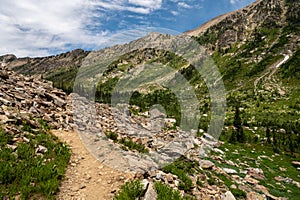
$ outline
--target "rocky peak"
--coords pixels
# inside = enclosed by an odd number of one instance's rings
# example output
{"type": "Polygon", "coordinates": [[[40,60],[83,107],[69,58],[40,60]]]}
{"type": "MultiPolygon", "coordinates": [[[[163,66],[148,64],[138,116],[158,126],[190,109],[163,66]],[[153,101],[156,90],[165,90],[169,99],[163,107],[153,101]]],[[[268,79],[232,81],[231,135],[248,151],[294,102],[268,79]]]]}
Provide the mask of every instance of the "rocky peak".
{"type": "Polygon", "coordinates": [[[242,9],[222,15],[212,20],[193,30],[186,32],[185,34],[203,38],[199,41],[213,51],[217,49],[223,50],[230,48],[237,42],[245,42],[251,39],[251,37],[255,37],[256,30],[267,29],[269,30],[274,29],[281,29],[288,26],[297,21],[299,22],[299,11],[300,5],[299,1],[271,0],[259,0],[242,9]]]}
{"type": "Polygon", "coordinates": [[[22,58],[18,58],[14,55],[5,55],[0,57],[0,61],[2,64],[2,66],[4,66],[8,69],[13,70],[19,73],[26,74],[44,74],[46,77],[48,72],[50,71],[54,71],[62,68],[79,67],[81,64],[82,60],[88,53],[88,52],[81,49],[78,49],[65,53],[53,56],[41,57],[32,58],[26,57],[22,58]]]}

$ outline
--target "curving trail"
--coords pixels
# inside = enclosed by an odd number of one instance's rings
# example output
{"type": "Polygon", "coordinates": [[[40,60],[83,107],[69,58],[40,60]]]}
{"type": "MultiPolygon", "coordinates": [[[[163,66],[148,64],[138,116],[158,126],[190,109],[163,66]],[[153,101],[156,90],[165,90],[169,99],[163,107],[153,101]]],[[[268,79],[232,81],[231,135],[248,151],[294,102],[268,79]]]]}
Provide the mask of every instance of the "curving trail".
{"type": "Polygon", "coordinates": [[[61,141],[66,142],[69,146],[72,152],[70,163],[65,174],[66,176],[60,188],[60,191],[57,196],[57,200],[78,200],[76,199],[84,200],[82,199],[91,200],[103,200],[112,199],[119,187],[132,178],[132,175],[119,172],[106,166],[102,164],[87,150],[76,132],[72,131],[67,132],[63,131],[53,130],[52,133],[58,137],[61,141]]]}

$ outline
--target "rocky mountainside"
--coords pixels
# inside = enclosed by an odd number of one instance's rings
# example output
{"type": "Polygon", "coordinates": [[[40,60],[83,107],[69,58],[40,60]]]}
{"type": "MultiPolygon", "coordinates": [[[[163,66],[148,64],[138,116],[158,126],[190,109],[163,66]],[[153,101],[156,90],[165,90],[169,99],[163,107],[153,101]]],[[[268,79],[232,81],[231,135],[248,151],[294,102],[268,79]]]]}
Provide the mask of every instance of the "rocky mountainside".
{"type": "MultiPolygon", "coordinates": [[[[300,1],[278,0],[259,0],[249,6],[242,9],[222,16],[212,21],[205,24],[194,30],[184,33],[195,37],[199,43],[207,47],[207,48],[213,56],[215,61],[220,68],[224,77],[225,85],[227,82],[227,89],[232,89],[245,84],[250,79],[268,71],[270,73],[273,71],[269,69],[277,62],[281,62],[286,55],[292,57],[299,49],[299,42],[300,38],[299,31],[299,17],[300,1]]],[[[287,70],[285,66],[279,69],[279,75],[282,71],[286,72],[293,69],[287,70]]]]}
{"type": "MultiPolygon", "coordinates": [[[[2,89],[0,99],[2,113],[0,117],[3,122],[5,132],[13,132],[9,125],[17,123],[19,118],[34,127],[39,126],[31,118],[40,118],[54,128],[74,128],[83,133],[82,139],[95,156],[104,163],[122,170],[136,172],[136,178],[141,180],[144,186],[142,193],[146,197],[179,191],[182,198],[212,199],[299,199],[300,178],[299,173],[300,152],[299,95],[300,38],[299,1],[285,0],[260,0],[243,9],[220,16],[198,28],[176,37],[155,33],[123,45],[118,45],[98,51],[88,52],[78,50],[57,56],[41,58],[20,58],[10,55],[0,57],[2,89]],[[186,55],[194,54],[202,64],[202,71],[212,71],[212,61],[201,47],[190,53],[190,40],[205,47],[221,73],[215,79],[224,81],[226,91],[227,107],[224,127],[218,141],[210,135],[210,120],[213,114],[210,110],[213,104],[209,92],[210,82],[206,83],[195,63],[187,61],[186,55]],[[200,111],[195,130],[186,131],[179,125],[192,121],[195,109],[200,111]],[[53,85],[69,92],[73,90],[79,94],[73,93],[68,96],[60,90],[53,88],[50,83],[39,78],[44,78],[53,81],[53,85]],[[127,99],[124,104],[128,109],[113,107],[115,100],[127,99]],[[34,77],[19,75],[9,70],[35,75],[34,77]],[[153,109],[156,104],[162,105],[164,109],[153,109]],[[131,94],[128,88],[132,87],[136,90],[131,94]],[[168,163],[175,154],[177,159],[168,163]],[[141,82],[146,84],[140,86],[135,84],[141,82]],[[187,101],[195,97],[196,102],[187,101]],[[186,81],[175,84],[182,79],[186,81]],[[73,112],[69,111],[72,104],[73,112]],[[160,162],[165,165],[156,164],[160,162]]],[[[12,142],[9,147],[16,149],[16,144],[12,142]]],[[[27,137],[21,134],[21,125],[18,138],[27,137]]]]}
{"type": "Polygon", "coordinates": [[[300,1],[278,0],[258,0],[249,6],[234,12],[228,13],[208,22],[196,29],[186,32],[185,34],[197,37],[200,36],[199,41],[207,45],[208,48],[213,51],[217,50],[224,51],[231,48],[237,44],[240,46],[254,39],[258,39],[259,36],[261,40],[269,41],[268,40],[273,39],[273,43],[269,43],[269,45],[273,45],[278,41],[274,40],[286,35],[290,41],[282,49],[282,53],[287,53],[288,50],[295,51],[297,48],[297,42],[299,39],[298,28],[300,16],[299,17],[300,1]],[[273,32],[273,36],[278,38],[268,38],[268,34],[272,34],[272,31],[277,32],[277,36],[273,32]]]}
{"type": "Polygon", "coordinates": [[[54,56],[43,57],[31,58],[27,57],[23,58],[17,58],[13,55],[8,55],[0,56],[0,62],[3,64],[1,65],[6,67],[6,69],[13,70],[19,73],[27,75],[38,75],[45,79],[53,82],[55,87],[61,87],[62,81],[63,79],[66,83],[65,88],[73,87],[69,83],[73,82],[78,69],[81,65],[83,59],[87,56],[89,52],[79,49],[69,52],[65,53],[54,56]]]}

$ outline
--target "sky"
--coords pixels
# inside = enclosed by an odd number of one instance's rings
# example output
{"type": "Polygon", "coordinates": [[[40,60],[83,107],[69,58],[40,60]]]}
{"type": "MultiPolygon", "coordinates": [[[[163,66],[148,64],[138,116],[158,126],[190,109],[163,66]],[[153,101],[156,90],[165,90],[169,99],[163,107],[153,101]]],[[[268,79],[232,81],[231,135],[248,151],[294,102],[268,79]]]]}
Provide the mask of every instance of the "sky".
{"type": "Polygon", "coordinates": [[[37,57],[58,54],[80,48],[87,50],[98,50],[116,44],[125,43],[144,36],[152,32],[158,32],[176,35],[199,26],[209,20],[221,14],[231,11],[239,9],[254,2],[256,0],[0,0],[1,5],[0,10],[0,55],[9,54],[13,54],[19,57],[37,57]]]}

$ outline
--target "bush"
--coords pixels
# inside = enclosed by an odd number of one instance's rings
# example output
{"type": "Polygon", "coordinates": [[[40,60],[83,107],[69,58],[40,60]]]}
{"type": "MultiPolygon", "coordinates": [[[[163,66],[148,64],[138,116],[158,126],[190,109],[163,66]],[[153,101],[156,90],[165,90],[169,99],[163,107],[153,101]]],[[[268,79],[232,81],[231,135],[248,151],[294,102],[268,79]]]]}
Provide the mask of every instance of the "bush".
{"type": "Polygon", "coordinates": [[[114,200],[134,200],[140,197],[144,196],[144,194],[143,187],[140,181],[135,180],[135,181],[128,182],[121,186],[121,190],[119,192],[114,198],[114,200]]]}
{"type": "Polygon", "coordinates": [[[167,173],[171,173],[178,176],[179,180],[180,178],[179,188],[185,191],[189,191],[192,189],[193,185],[191,178],[186,174],[189,173],[193,173],[193,167],[195,167],[195,163],[186,159],[182,158],[179,158],[172,163],[164,167],[163,166],[163,171],[167,173]]]}
{"type": "Polygon", "coordinates": [[[245,191],[241,190],[236,188],[237,189],[230,189],[232,193],[234,196],[235,197],[239,199],[240,198],[246,198],[247,195],[245,191]]]}
{"type": "Polygon", "coordinates": [[[114,141],[115,142],[117,142],[118,135],[116,133],[112,132],[107,132],[106,134],[107,138],[108,138],[114,141]]]}
{"type": "Polygon", "coordinates": [[[143,144],[136,143],[129,139],[125,139],[123,137],[120,141],[119,139],[119,143],[125,146],[123,147],[127,147],[125,149],[127,148],[131,150],[136,150],[141,153],[147,153],[149,152],[143,144]]]}
{"type": "Polygon", "coordinates": [[[184,196],[183,198],[178,190],[173,190],[171,187],[160,182],[156,182],[155,184],[155,188],[157,192],[157,200],[191,200],[196,198],[189,196],[184,196]]]}
{"type": "MultiPolygon", "coordinates": [[[[16,144],[17,148],[14,152],[11,148],[5,146],[12,143],[12,136],[8,133],[4,133],[1,129],[0,131],[0,199],[4,199],[9,198],[13,199],[16,195],[20,194],[22,199],[33,199],[37,194],[40,199],[55,199],[55,195],[58,191],[59,186],[64,174],[70,158],[70,153],[66,145],[58,141],[56,137],[45,131],[40,130],[35,132],[34,138],[31,134],[24,135],[28,138],[30,138],[30,142],[27,143],[23,142],[16,144]],[[42,145],[49,150],[43,154],[43,157],[39,155],[36,155],[35,150],[38,145],[42,145]]],[[[32,130],[30,126],[27,125],[23,127],[29,131],[32,130]]],[[[43,129],[47,129],[47,124],[43,124],[43,129]]]]}

